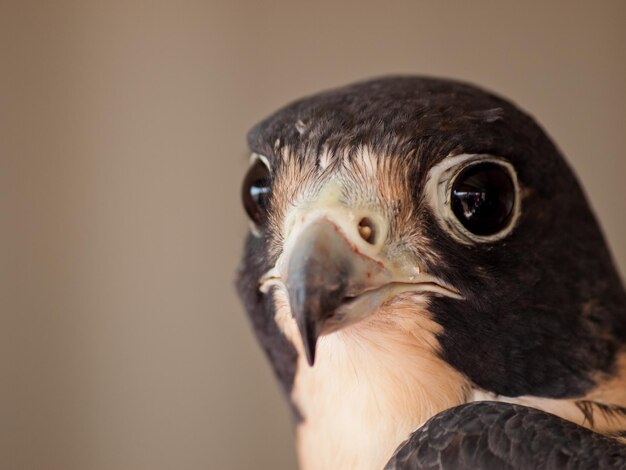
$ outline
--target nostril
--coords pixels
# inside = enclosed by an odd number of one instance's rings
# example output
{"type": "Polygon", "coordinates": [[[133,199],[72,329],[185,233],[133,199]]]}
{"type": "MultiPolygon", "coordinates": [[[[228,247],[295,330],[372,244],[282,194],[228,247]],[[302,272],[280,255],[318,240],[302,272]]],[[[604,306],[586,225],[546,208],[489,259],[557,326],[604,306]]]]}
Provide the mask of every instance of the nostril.
{"type": "Polygon", "coordinates": [[[358,225],[358,230],[361,237],[367,242],[374,245],[376,238],[376,234],[373,222],[367,217],[363,217],[360,221],[358,225]]]}

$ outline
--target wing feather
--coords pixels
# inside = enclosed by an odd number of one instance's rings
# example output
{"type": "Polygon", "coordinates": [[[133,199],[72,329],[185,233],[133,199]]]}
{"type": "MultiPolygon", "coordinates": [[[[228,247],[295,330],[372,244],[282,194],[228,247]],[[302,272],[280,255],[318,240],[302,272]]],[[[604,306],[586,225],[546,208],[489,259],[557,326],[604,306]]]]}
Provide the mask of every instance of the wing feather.
{"type": "Polygon", "coordinates": [[[572,423],[554,415],[533,408],[498,402],[476,402],[452,408],[436,415],[411,435],[409,439],[400,446],[386,466],[385,470],[405,470],[410,469],[431,470],[522,469],[575,469],[579,470],[626,469],[626,446],[618,441],[572,423]]]}

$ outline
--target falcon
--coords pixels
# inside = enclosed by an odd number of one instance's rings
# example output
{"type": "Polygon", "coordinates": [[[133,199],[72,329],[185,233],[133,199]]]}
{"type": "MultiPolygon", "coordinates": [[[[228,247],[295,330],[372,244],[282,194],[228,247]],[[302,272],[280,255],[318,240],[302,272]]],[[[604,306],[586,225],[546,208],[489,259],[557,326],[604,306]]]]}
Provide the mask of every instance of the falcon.
{"type": "Polygon", "coordinates": [[[626,352],[626,294],[602,234],[578,181],[553,142],[532,118],[507,100],[465,83],[422,77],[390,77],[354,84],[297,100],[260,122],[247,134],[252,161],[243,181],[241,197],[251,224],[237,278],[238,291],[258,338],[293,409],[299,465],[304,469],[451,469],[626,468],[626,352]]]}

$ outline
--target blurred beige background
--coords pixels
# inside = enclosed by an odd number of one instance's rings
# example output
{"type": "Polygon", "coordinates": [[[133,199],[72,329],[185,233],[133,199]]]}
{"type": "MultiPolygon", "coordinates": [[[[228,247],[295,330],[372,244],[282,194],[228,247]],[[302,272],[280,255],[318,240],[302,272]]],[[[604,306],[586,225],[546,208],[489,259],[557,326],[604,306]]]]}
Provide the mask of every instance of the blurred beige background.
{"type": "Polygon", "coordinates": [[[343,2],[233,1],[155,2],[0,2],[0,469],[116,470],[294,468],[290,417],[231,286],[246,224],[239,200],[239,184],[247,163],[244,134],[255,122],[285,102],[317,90],[376,75],[401,72],[430,74],[466,79],[508,96],[536,116],[564,151],[583,182],[605,230],[623,274],[626,267],[626,152],[626,27],[626,2],[453,2],[439,1],[343,2]]]}

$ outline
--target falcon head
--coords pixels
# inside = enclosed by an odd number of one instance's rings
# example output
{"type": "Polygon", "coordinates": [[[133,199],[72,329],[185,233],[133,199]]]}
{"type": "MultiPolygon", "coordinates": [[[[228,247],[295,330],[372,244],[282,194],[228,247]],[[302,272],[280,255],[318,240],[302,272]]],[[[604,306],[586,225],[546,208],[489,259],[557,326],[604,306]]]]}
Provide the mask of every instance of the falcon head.
{"type": "MultiPolygon", "coordinates": [[[[256,125],[247,136],[252,158],[242,188],[243,204],[250,220],[250,231],[238,276],[238,287],[259,338],[287,391],[291,390],[296,376],[306,368],[329,367],[337,361],[339,341],[352,339],[351,355],[388,356],[415,341],[463,378],[465,385],[507,396],[531,395],[556,398],[583,395],[600,379],[614,373],[617,353],[625,334],[625,294],[602,235],[577,180],[553,143],[532,118],[504,99],[467,84],[421,77],[394,77],[359,83],[295,101],[256,125]]],[[[410,375],[410,363],[396,356],[398,367],[410,375]]]]}

